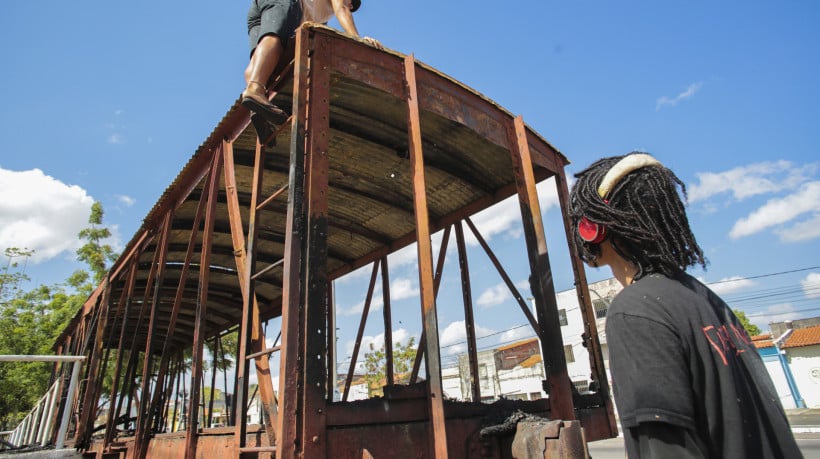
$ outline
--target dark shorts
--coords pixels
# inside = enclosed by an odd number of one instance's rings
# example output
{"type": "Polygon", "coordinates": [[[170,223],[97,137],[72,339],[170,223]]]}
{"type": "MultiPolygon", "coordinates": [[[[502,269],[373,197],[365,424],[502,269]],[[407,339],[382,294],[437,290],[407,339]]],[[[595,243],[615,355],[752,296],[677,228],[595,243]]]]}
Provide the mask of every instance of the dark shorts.
{"type": "Polygon", "coordinates": [[[284,46],[301,22],[302,12],[300,0],[252,0],[248,15],[248,27],[249,43],[252,54],[260,39],[267,35],[278,35],[284,46]]]}

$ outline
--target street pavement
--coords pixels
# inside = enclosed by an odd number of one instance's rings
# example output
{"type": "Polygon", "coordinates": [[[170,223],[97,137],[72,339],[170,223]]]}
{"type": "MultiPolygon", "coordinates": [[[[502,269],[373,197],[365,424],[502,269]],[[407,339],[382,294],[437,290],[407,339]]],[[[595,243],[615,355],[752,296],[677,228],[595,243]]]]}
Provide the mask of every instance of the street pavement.
{"type": "Polygon", "coordinates": [[[820,433],[820,408],[799,408],[786,410],[787,416],[792,427],[793,432],[798,433],[820,433]]]}
{"type": "MultiPolygon", "coordinates": [[[[803,453],[805,459],[820,459],[820,409],[816,408],[808,409],[807,408],[785,410],[799,447],[803,453]]],[[[621,436],[614,438],[587,443],[591,459],[624,459],[625,453],[623,438],[621,436]]]]}

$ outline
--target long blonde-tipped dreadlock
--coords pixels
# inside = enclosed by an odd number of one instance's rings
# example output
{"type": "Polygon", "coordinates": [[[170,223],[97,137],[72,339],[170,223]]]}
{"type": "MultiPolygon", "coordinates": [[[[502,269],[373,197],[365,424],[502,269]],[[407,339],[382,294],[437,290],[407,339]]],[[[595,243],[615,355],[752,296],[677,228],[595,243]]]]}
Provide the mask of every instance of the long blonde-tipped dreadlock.
{"type": "Polygon", "coordinates": [[[577,232],[578,223],[582,217],[606,227],[609,240],[618,254],[638,267],[637,279],[652,273],[662,273],[671,277],[685,270],[689,266],[700,265],[705,268],[707,262],[690,228],[684,205],[686,189],[682,181],[668,168],[661,166],[642,167],[627,174],[614,186],[606,197],[598,195],[598,187],[606,173],[625,156],[617,156],[600,159],[575,176],[577,180],[570,193],[570,213],[575,231],[575,243],[581,257],[585,262],[596,265],[600,250],[599,245],[584,241],[577,232]],[[683,201],[676,188],[680,187],[683,201]]]}

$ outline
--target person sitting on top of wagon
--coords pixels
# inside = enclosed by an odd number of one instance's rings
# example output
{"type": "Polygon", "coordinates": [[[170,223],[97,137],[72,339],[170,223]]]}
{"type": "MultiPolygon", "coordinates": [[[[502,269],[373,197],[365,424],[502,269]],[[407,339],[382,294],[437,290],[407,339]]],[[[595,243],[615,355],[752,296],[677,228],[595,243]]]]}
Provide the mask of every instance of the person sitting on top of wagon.
{"type": "MultiPolygon", "coordinates": [[[[284,111],[269,102],[266,85],[278,63],[288,41],[300,25],[305,22],[325,23],[335,16],[345,32],[360,39],[352,14],[360,7],[361,0],[252,0],[248,14],[248,30],[251,52],[250,61],[244,73],[247,86],[240,97],[242,105],[273,123],[280,122],[288,116],[284,111]]],[[[370,45],[381,49],[382,45],[375,39],[368,37],[360,38],[370,45]]]]}

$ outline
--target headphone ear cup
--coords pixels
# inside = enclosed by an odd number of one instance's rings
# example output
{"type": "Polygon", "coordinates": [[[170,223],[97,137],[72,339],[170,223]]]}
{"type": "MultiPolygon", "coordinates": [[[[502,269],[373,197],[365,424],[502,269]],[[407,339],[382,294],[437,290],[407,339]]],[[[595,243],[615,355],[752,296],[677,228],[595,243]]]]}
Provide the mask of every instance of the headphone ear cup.
{"type": "Polygon", "coordinates": [[[586,217],[582,217],[578,224],[578,233],[582,240],[590,243],[597,244],[603,241],[606,236],[606,229],[603,225],[590,221],[586,217]]]}

